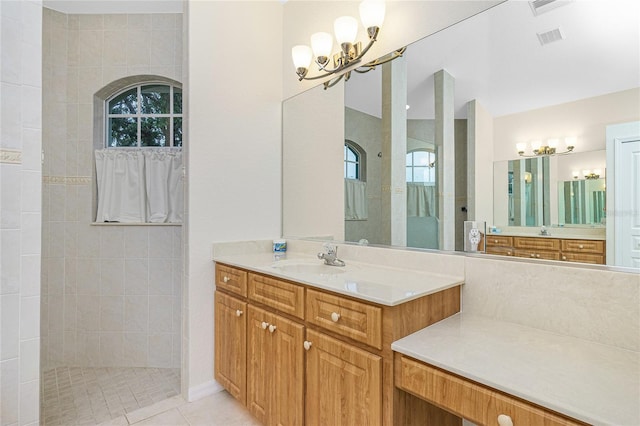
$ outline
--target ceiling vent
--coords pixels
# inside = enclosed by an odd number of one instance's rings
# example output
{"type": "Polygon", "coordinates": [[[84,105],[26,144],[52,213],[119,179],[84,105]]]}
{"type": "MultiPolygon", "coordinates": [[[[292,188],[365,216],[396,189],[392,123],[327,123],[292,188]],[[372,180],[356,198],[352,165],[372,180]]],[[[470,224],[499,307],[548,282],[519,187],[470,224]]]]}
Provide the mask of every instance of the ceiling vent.
{"type": "Polygon", "coordinates": [[[532,10],[533,16],[539,16],[539,15],[554,9],[558,7],[566,5],[572,2],[574,0],[533,0],[528,2],[532,10]]]}
{"type": "Polygon", "coordinates": [[[541,33],[537,33],[538,40],[542,46],[555,42],[562,40],[566,37],[564,35],[560,27],[555,29],[541,33]]]}

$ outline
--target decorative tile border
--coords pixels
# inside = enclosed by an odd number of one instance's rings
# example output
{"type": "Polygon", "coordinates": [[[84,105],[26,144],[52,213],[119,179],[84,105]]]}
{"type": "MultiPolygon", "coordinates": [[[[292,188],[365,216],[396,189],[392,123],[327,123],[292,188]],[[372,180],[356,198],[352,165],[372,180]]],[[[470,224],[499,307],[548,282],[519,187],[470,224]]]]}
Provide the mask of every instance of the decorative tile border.
{"type": "Polygon", "coordinates": [[[8,149],[0,149],[0,163],[17,164],[22,164],[22,152],[18,150],[8,149]]]}
{"type": "Polygon", "coordinates": [[[87,176],[43,176],[43,183],[48,184],[55,184],[78,185],[87,185],[91,184],[91,177],[87,176]]]}

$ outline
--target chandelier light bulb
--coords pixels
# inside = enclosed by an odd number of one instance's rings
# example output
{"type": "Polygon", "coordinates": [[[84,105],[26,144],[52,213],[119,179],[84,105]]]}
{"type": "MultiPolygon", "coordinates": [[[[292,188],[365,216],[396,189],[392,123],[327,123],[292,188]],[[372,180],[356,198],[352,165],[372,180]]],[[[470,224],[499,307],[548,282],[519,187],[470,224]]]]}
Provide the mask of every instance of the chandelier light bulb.
{"type": "Polygon", "coordinates": [[[520,153],[524,153],[526,149],[526,143],[518,143],[516,144],[517,152],[520,153]]]}
{"type": "Polygon", "coordinates": [[[578,179],[579,177],[579,171],[575,170],[573,172],[572,170],[572,175],[574,179],[578,179]]]}
{"type": "Polygon", "coordinates": [[[589,175],[590,174],[590,170],[583,170],[583,176],[585,176],[585,177],[589,175]]]}
{"type": "Polygon", "coordinates": [[[298,75],[302,78],[306,73],[312,60],[313,54],[311,48],[305,45],[297,45],[292,48],[292,59],[298,75]]]}
{"type": "Polygon", "coordinates": [[[374,27],[381,28],[384,21],[385,13],[385,2],[381,0],[364,0],[359,7],[360,13],[360,17],[363,25],[366,29],[374,27]]]}
{"type": "Polygon", "coordinates": [[[542,145],[542,142],[539,140],[535,140],[531,142],[531,146],[534,151],[535,151],[539,150],[542,145]]]}
{"type": "Polygon", "coordinates": [[[331,55],[332,51],[333,43],[333,38],[331,34],[324,32],[317,32],[312,35],[310,39],[311,43],[311,48],[315,57],[320,64],[325,65],[331,55]]]}
{"type": "Polygon", "coordinates": [[[567,149],[571,150],[575,147],[576,143],[576,138],[574,137],[566,137],[564,141],[567,149]]]}
{"type": "Polygon", "coordinates": [[[602,170],[600,169],[595,169],[593,173],[596,175],[602,176],[602,170]]]}
{"type": "Polygon", "coordinates": [[[337,42],[340,45],[346,44],[352,45],[355,41],[357,35],[358,27],[358,23],[356,19],[350,16],[343,16],[338,18],[334,22],[334,30],[337,42]]]}
{"type": "Polygon", "coordinates": [[[557,138],[551,138],[553,139],[548,139],[547,143],[550,148],[557,148],[558,146],[558,142],[559,142],[557,138]]]}

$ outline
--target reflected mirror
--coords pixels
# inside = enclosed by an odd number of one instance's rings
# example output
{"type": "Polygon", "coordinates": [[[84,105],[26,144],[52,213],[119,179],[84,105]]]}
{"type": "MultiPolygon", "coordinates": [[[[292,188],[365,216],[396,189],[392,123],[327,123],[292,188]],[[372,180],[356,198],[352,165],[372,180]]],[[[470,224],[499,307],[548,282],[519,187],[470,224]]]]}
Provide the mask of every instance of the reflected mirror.
{"type": "Polygon", "coordinates": [[[606,185],[594,190],[584,181],[583,170],[606,169],[606,163],[579,162],[580,156],[597,151],[604,157],[607,125],[640,120],[640,54],[638,20],[639,7],[636,1],[598,2],[571,2],[535,17],[528,2],[508,1],[408,46],[403,58],[363,75],[354,74],[349,81],[326,91],[312,89],[284,102],[283,171],[283,234],[294,236],[329,236],[345,240],[442,249],[443,234],[454,240],[453,247],[461,250],[463,220],[479,220],[500,228],[549,226],[553,227],[598,226],[607,218],[601,206],[608,198],[606,185]],[[454,87],[452,98],[454,155],[445,158],[436,137],[436,86],[434,74],[443,69],[451,76],[454,87]],[[529,144],[534,139],[575,137],[575,151],[568,155],[524,159],[518,156],[516,144],[527,143],[527,155],[533,155],[529,144]],[[403,66],[406,77],[403,95],[406,100],[402,107],[389,110],[390,87],[384,72],[400,74],[403,66]],[[317,205],[298,206],[287,191],[304,181],[316,183],[321,172],[322,182],[309,188],[320,200],[317,205]],[[322,147],[309,139],[317,128],[332,127],[336,123],[344,124],[343,137],[324,138],[322,147]],[[404,136],[385,136],[390,112],[404,122],[404,136]],[[401,168],[403,185],[389,182],[383,167],[393,152],[395,173],[401,168]],[[307,180],[300,170],[305,144],[315,162],[307,180]],[[441,186],[447,182],[454,206],[443,215],[441,186]],[[388,237],[391,228],[400,221],[405,234],[402,245],[388,237]],[[386,193],[401,200],[385,207],[382,197],[386,193]],[[546,33],[559,28],[559,38],[548,44],[546,33]],[[399,209],[403,218],[383,217],[385,208],[391,213],[399,209]],[[295,210],[309,213],[306,229],[295,210]],[[447,221],[453,222],[453,234],[441,226],[447,221]],[[344,87],[344,94],[328,93],[344,87]],[[307,129],[301,129],[299,124],[307,119],[307,129]],[[571,174],[578,169],[580,175],[577,180],[571,174]],[[563,167],[561,161],[577,163],[563,167]],[[330,173],[331,187],[324,177],[330,173]],[[287,117],[297,117],[293,124],[287,117]],[[287,172],[296,168],[297,175],[287,172]],[[311,117],[322,116],[317,122],[311,117]]]}

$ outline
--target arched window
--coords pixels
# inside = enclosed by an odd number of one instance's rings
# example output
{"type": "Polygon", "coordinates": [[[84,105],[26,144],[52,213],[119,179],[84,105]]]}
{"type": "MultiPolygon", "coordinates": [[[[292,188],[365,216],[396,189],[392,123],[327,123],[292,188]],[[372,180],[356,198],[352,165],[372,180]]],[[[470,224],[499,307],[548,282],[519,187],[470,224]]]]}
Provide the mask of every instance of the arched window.
{"type": "Polygon", "coordinates": [[[109,148],[118,147],[181,147],[183,142],[182,137],[182,89],[177,86],[161,83],[146,83],[128,87],[106,100],[106,120],[105,147],[109,148]]]}
{"type": "Polygon", "coordinates": [[[415,150],[408,153],[406,157],[406,182],[434,184],[436,179],[435,178],[436,169],[435,164],[436,157],[434,152],[425,150],[415,150]]]}
{"type": "Polygon", "coordinates": [[[356,143],[350,140],[345,140],[344,151],[344,178],[365,181],[366,179],[366,152],[356,143]]]}

